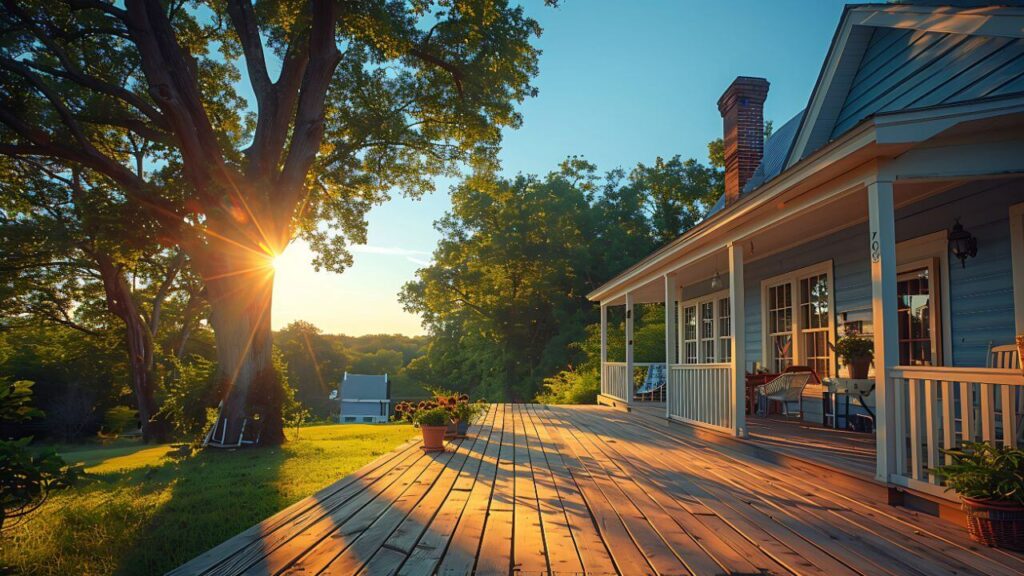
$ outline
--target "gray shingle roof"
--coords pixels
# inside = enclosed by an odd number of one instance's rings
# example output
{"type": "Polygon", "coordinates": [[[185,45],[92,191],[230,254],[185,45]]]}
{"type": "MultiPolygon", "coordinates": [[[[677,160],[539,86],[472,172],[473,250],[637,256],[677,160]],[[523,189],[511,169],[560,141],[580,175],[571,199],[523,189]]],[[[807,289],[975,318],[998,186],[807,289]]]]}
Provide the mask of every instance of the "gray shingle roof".
{"type": "Polygon", "coordinates": [[[341,384],[341,398],[346,399],[388,399],[388,379],[387,375],[367,375],[346,373],[341,384]]]}

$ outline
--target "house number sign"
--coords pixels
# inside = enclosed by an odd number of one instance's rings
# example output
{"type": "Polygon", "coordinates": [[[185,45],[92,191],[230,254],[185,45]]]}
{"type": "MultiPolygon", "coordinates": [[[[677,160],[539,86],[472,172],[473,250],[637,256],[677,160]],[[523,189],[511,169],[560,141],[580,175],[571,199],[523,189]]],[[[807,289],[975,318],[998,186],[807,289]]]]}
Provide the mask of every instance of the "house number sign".
{"type": "Polygon", "coordinates": [[[871,254],[871,261],[875,263],[879,262],[881,258],[880,242],[878,240],[878,231],[872,231],[871,236],[870,250],[871,254]]]}

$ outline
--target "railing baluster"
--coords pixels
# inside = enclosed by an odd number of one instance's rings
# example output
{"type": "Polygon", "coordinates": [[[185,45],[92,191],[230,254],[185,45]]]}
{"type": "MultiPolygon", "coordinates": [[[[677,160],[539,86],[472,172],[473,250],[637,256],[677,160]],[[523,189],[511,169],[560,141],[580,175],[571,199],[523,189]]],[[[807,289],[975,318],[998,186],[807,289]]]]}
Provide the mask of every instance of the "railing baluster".
{"type": "MultiPolygon", "coordinates": [[[[943,396],[942,405],[943,447],[946,451],[954,449],[956,446],[955,398],[954,393],[955,388],[953,383],[949,381],[941,381],[941,387],[943,396]]],[[[945,455],[944,459],[946,464],[953,462],[951,456],[945,455]]]]}
{"type": "Polygon", "coordinates": [[[979,383],[980,405],[981,416],[980,419],[982,440],[986,442],[994,442],[995,438],[995,413],[994,390],[991,384],[979,383]]]}
{"type": "Polygon", "coordinates": [[[932,471],[938,465],[939,453],[938,447],[939,431],[939,421],[941,417],[938,401],[937,388],[937,381],[928,378],[924,383],[925,416],[928,481],[934,484],[937,479],[932,471]]]}
{"type": "Polygon", "coordinates": [[[907,379],[909,418],[910,446],[910,477],[916,479],[921,479],[921,460],[920,453],[921,443],[920,400],[919,396],[920,380],[916,379],[907,379]]]}
{"type": "Polygon", "coordinates": [[[960,382],[961,423],[961,438],[962,442],[972,442],[974,438],[974,411],[973,390],[970,382],[960,382]]]}
{"type": "Polygon", "coordinates": [[[1002,418],[1003,444],[1006,446],[1017,447],[1017,397],[1020,392],[1015,387],[1007,385],[1000,386],[1002,407],[1002,418]]]}
{"type": "Polygon", "coordinates": [[[894,388],[894,404],[893,409],[896,416],[895,420],[896,428],[893,432],[893,437],[895,441],[895,461],[898,474],[906,474],[907,466],[907,453],[906,410],[907,380],[904,378],[894,378],[892,381],[894,388]]]}

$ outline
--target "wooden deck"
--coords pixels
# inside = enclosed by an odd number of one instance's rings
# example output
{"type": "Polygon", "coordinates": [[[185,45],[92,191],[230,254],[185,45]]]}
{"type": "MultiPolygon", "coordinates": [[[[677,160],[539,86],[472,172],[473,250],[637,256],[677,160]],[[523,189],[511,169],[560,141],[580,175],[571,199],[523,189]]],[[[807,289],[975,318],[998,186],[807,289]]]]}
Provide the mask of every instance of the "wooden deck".
{"type": "Polygon", "coordinates": [[[937,519],[837,490],[834,486],[775,463],[726,451],[685,432],[685,426],[657,422],[648,416],[592,406],[495,405],[467,439],[453,443],[444,454],[424,454],[416,443],[408,444],[174,570],[172,574],[549,574],[852,574],[931,575],[1024,573],[1024,556],[972,545],[963,530],[937,519]]]}

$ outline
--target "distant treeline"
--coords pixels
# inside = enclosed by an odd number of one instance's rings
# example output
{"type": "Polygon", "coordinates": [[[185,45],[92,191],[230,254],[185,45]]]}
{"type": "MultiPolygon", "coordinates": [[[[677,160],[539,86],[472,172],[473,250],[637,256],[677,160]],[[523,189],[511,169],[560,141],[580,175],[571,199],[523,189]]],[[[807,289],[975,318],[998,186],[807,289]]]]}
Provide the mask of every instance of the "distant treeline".
{"type": "Polygon", "coordinates": [[[412,337],[398,334],[382,334],[357,336],[326,334],[309,322],[296,321],[274,334],[274,342],[286,363],[288,381],[295,390],[296,397],[316,418],[325,418],[337,414],[338,404],[328,399],[331,390],[336,390],[345,371],[364,374],[389,374],[393,398],[419,398],[427,395],[420,382],[408,373],[409,364],[426,352],[427,336],[412,337]]]}
{"type": "MultiPolygon", "coordinates": [[[[4,436],[31,434],[41,438],[73,442],[100,432],[111,434],[130,433],[136,426],[130,416],[125,423],[125,411],[133,412],[135,404],[124,353],[123,333],[115,324],[95,324],[88,333],[65,325],[24,323],[0,331],[0,376],[11,381],[26,380],[34,382],[34,404],[45,411],[45,418],[0,430],[4,436]]],[[[409,363],[425,354],[426,338],[397,335],[353,336],[325,334],[308,322],[297,321],[274,333],[275,363],[299,404],[291,411],[307,419],[327,419],[338,412],[338,404],[327,399],[331,390],[336,389],[345,371],[360,373],[388,373],[392,378],[393,396],[407,398],[426,396],[419,382],[407,374],[409,363]]],[[[159,383],[158,399],[162,416],[172,424],[178,438],[193,439],[204,430],[219,396],[212,333],[205,324],[195,325],[179,357],[175,355],[178,332],[169,332],[166,341],[158,341],[156,349],[162,352],[153,364],[153,379],[159,383]]]]}

